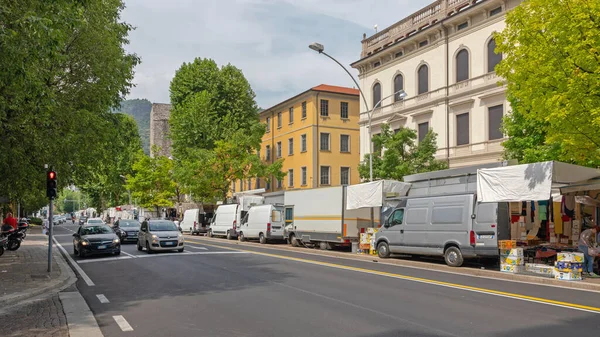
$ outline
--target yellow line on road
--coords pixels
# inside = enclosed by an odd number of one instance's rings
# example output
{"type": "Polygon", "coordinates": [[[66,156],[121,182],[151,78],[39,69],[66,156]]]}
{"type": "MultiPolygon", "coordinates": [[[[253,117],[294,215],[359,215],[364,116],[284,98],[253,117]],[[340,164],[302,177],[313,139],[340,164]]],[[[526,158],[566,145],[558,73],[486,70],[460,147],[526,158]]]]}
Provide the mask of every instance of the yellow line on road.
{"type": "Polygon", "coordinates": [[[451,288],[491,295],[554,306],[600,314],[600,307],[595,307],[559,301],[536,297],[482,288],[446,282],[423,278],[409,276],[405,275],[343,265],[306,259],[254,251],[245,249],[225,247],[218,245],[208,244],[204,242],[202,245],[231,250],[242,251],[258,255],[287,260],[339,269],[399,279],[451,288]]]}

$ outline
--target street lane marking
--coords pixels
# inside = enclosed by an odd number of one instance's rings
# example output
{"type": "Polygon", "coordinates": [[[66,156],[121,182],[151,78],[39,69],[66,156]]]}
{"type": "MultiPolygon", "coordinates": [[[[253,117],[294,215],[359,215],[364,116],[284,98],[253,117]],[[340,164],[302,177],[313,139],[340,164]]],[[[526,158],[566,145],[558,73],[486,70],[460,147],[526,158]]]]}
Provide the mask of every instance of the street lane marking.
{"type": "Polygon", "coordinates": [[[113,318],[119,326],[120,327],[122,331],[133,331],[133,329],[131,326],[125,319],[122,315],[116,315],[118,316],[113,316],[113,318]]]}
{"type": "Polygon", "coordinates": [[[78,273],[84,280],[88,286],[95,286],[95,285],[89,277],[82,269],[73,259],[66,251],[62,245],[55,239],[57,238],[53,238],[53,241],[66,257],[71,265],[78,273]]]}
{"type": "Polygon", "coordinates": [[[186,247],[188,247],[201,250],[207,250],[209,249],[205,247],[195,246],[187,244],[186,247]]]}
{"type": "MultiPolygon", "coordinates": [[[[146,258],[172,256],[178,256],[201,255],[211,255],[230,254],[250,254],[245,251],[218,251],[196,252],[185,252],[180,253],[179,252],[173,253],[159,253],[143,255],[135,255],[134,258],[146,258]]],[[[75,263],[79,264],[83,264],[99,262],[106,262],[132,259],[134,257],[124,256],[119,257],[115,257],[99,258],[84,260],[80,260],[75,263]]]]}
{"type": "Polygon", "coordinates": [[[102,304],[103,303],[109,303],[109,300],[104,296],[106,295],[101,294],[97,294],[96,296],[102,304]]]}
{"type": "Polygon", "coordinates": [[[588,312],[593,313],[600,314],[600,307],[595,307],[559,301],[536,297],[476,287],[428,279],[374,270],[331,263],[292,257],[241,249],[228,248],[215,245],[206,244],[205,245],[238,251],[247,252],[252,254],[305,263],[338,269],[352,271],[398,279],[449,288],[507,298],[547,305],[588,312]]]}
{"type": "Polygon", "coordinates": [[[78,260],[77,263],[80,264],[84,264],[88,263],[106,261],[125,260],[131,259],[131,257],[125,256],[121,256],[119,257],[99,258],[83,260],[78,260]]]}
{"type": "Polygon", "coordinates": [[[134,255],[126,252],[124,251],[122,251],[120,252],[128,256],[133,258],[137,258],[138,257],[134,255]]]}

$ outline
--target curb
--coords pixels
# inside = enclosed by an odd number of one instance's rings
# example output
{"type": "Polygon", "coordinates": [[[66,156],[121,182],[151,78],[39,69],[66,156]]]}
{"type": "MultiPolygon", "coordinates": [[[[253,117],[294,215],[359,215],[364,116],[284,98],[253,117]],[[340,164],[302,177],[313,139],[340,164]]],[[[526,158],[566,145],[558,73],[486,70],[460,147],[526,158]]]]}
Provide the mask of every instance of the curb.
{"type": "Polygon", "coordinates": [[[47,285],[45,286],[35,288],[9,295],[0,298],[0,305],[1,311],[5,311],[14,307],[19,306],[31,300],[36,300],[52,296],[71,286],[78,280],[72,269],[67,264],[63,257],[61,252],[53,244],[53,256],[61,272],[60,277],[47,283],[47,285]]]}
{"type": "Polygon", "coordinates": [[[382,259],[376,256],[370,255],[361,255],[349,253],[344,253],[332,251],[309,250],[306,248],[301,248],[285,246],[266,246],[262,245],[258,247],[252,243],[233,241],[229,242],[199,236],[194,238],[206,242],[222,243],[231,246],[240,246],[253,247],[261,249],[281,251],[287,251],[311,255],[352,260],[356,261],[369,262],[392,266],[435,271],[451,274],[491,279],[505,281],[523,283],[576,290],[595,292],[600,292],[600,283],[592,283],[576,281],[562,281],[551,278],[514,274],[485,269],[464,268],[455,268],[428,262],[421,262],[391,258],[387,259],[382,259]]]}

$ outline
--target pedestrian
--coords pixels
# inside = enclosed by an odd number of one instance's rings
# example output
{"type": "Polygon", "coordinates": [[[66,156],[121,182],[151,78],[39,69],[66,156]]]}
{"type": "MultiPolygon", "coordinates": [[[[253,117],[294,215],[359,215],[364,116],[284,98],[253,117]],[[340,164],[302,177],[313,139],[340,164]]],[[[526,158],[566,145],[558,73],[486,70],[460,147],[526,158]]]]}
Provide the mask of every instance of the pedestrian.
{"type": "Polygon", "coordinates": [[[580,239],[578,245],[579,250],[584,254],[584,258],[583,275],[589,277],[594,278],[598,278],[599,276],[593,272],[594,261],[595,259],[595,255],[590,255],[590,249],[595,249],[597,242],[596,236],[600,231],[600,225],[592,225],[594,226],[583,231],[580,235],[580,239]]]}
{"type": "Polygon", "coordinates": [[[4,225],[8,225],[12,227],[12,228],[16,230],[18,225],[17,219],[12,216],[14,215],[10,212],[9,212],[3,222],[3,228],[4,226],[4,225]]]}

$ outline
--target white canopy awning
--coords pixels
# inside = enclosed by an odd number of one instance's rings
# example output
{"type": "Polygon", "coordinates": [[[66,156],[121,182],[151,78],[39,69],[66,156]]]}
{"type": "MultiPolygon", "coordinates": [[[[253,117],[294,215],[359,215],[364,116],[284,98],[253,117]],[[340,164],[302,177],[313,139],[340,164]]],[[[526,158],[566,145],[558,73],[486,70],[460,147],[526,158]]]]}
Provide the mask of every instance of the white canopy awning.
{"type": "Polygon", "coordinates": [[[477,193],[479,202],[510,202],[532,200],[546,200],[550,199],[552,192],[552,187],[557,188],[564,187],[569,185],[587,181],[594,178],[600,178],[600,170],[575,165],[552,161],[478,170],[477,175],[477,193]]]}
{"type": "Polygon", "coordinates": [[[386,197],[393,197],[406,196],[412,184],[393,180],[380,180],[378,181],[370,182],[348,186],[347,188],[346,209],[350,210],[368,207],[380,207],[384,205],[384,201],[386,197]]]}

